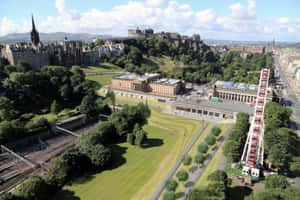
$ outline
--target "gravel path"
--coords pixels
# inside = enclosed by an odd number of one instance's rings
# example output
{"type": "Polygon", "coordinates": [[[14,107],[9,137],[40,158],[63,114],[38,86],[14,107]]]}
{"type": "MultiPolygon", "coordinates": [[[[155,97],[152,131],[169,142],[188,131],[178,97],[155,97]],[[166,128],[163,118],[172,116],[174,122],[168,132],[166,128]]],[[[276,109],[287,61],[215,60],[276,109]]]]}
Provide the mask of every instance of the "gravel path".
{"type": "Polygon", "coordinates": [[[155,191],[151,197],[150,200],[155,200],[159,199],[160,196],[164,188],[165,184],[166,181],[172,177],[180,165],[185,155],[189,152],[192,147],[196,142],[207,126],[208,124],[208,122],[205,122],[204,124],[199,130],[192,140],[186,148],[185,150],[180,156],[176,162],[168,173],[159,186],[155,191]]]}

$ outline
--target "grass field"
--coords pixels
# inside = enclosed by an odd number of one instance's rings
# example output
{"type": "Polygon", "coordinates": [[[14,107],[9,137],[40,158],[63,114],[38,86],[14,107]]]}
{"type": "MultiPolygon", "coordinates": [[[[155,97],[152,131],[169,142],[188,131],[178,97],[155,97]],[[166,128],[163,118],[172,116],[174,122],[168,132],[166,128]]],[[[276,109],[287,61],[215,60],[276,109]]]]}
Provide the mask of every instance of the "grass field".
{"type": "Polygon", "coordinates": [[[86,79],[90,80],[95,81],[101,85],[102,86],[106,85],[110,83],[110,79],[115,76],[117,76],[120,74],[107,74],[103,75],[96,75],[86,76],[86,79]]]}
{"type": "MultiPolygon", "coordinates": [[[[215,155],[205,170],[198,182],[197,181],[196,187],[203,187],[208,185],[207,177],[213,172],[216,170],[220,160],[223,152],[222,148],[224,144],[224,140],[223,142],[217,151],[215,155]]],[[[231,124],[220,124],[219,127],[222,131],[220,135],[223,135],[225,131],[229,128],[231,124]]]]}
{"type": "Polygon", "coordinates": [[[97,72],[112,71],[121,71],[125,70],[119,67],[119,66],[109,63],[101,63],[97,66],[88,66],[87,71],[90,72],[97,72]]]}
{"type": "Polygon", "coordinates": [[[115,146],[112,150],[119,152],[123,152],[122,158],[117,158],[118,162],[124,162],[113,169],[104,171],[98,174],[93,175],[80,178],[74,181],[72,186],[68,187],[68,191],[64,192],[59,199],[62,200],[75,199],[78,197],[83,200],[107,199],[138,200],[148,199],[158,186],[172,166],[199,129],[203,125],[203,121],[194,120],[160,113],[159,109],[151,108],[152,113],[148,124],[143,128],[147,131],[151,144],[148,148],[141,148],[123,143],[115,146]],[[71,196],[67,194],[72,194],[71,196]]]}
{"type": "Polygon", "coordinates": [[[158,66],[161,71],[165,71],[165,72],[170,70],[176,67],[184,67],[184,63],[180,61],[175,61],[171,60],[171,58],[167,56],[157,57],[150,56],[149,58],[145,57],[144,58],[146,61],[158,66]]]}

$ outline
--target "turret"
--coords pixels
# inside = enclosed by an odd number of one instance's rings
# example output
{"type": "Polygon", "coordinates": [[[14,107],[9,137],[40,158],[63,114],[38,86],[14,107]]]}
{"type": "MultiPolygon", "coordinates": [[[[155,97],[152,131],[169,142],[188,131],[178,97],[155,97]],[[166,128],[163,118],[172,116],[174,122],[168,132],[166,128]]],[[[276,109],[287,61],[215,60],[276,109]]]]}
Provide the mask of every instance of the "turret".
{"type": "Polygon", "coordinates": [[[39,33],[37,31],[35,27],[34,19],[33,18],[33,14],[32,17],[32,26],[31,37],[31,41],[34,46],[38,46],[38,45],[40,41],[39,37],[39,33]]]}

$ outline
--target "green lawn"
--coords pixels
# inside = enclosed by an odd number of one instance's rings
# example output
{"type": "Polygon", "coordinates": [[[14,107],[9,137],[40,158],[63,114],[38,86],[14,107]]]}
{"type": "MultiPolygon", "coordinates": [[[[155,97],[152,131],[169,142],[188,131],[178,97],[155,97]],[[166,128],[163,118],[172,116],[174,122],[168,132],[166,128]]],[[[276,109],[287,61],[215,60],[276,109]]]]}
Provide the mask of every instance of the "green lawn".
{"type": "Polygon", "coordinates": [[[146,148],[141,148],[123,143],[115,146],[113,151],[124,151],[122,158],[117,158],[118,161],[123,160],[124,163],[113,169],[104,171],[94,175],[79,178],[73,182],[72,186],[68,187],[68,191],[62,194],[59,199],[62,200],[74,199],[79,196],[82,200],[94,200],[98,199],[117,200],[138,200],[149,199],[152,194],[188,144],[203,124],[203,121],[194,120],[160,113],[160,110],[151,108],[152,113],[148,125],[144,126],[152,145],[153,146],[146,148]],[[74,193],[75,198],[70,198],[70,193],[74,193]]]}
{"type": "Polygon", "coordinates": [[[112,71],[121,71],[125,70],[120,67],[116,65],[109,63],[101,63],[97,66],[89,66],[88,65],[87,72],[97,72],[112,71]]]}
{"type": "Polygon", "coordinates": [[[156,57],[150,56],[149,58],[145,56],[144,55],[145,62],[148,63],[152,63],[152,65],[157,65],[161,71],[165,71],[166,72],[173,69],[173,68],[178,67],[184,67],[184,63],[180,61],[174,61],[168,56],[156,57]]]}
{"type": "Polygon", "coordinates": [[[101,85],[101,86],[108,85],[110,83],[110,79],[115,76],[117,76],[120,74],[107,74],[103,75],[96,75],[86,76],[86,79],[90,80],[95,81],[101,85]]]}

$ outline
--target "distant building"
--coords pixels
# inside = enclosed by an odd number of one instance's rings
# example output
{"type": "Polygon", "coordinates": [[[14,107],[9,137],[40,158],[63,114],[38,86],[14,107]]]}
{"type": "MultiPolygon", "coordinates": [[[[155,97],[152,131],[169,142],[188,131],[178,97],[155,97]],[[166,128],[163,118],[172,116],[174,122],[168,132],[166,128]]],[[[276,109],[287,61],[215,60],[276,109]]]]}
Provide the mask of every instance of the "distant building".
{"type": "Polygon", "coordinates": [[[95,65],[102,61],[104,55],[110,53],[114,56],[121,56],[124,52],[124,44],[116,44],[109,42],[99,48],[89,49],[84,49],[85,43],[82,41],[70,41],[65,37],[64,41],[52,43],[44,43],[40,42],[39,34],[35,26],[35,22],[32,16],[32,25],[31,38],[31,42],[21,42],[14,44],[7,44],[0,48],[0,65],[4,63],[3,59],[8,61],[8,63],[12,65],[16,65],[21,60],[25,60],[32,66],[34,70],[40,70],[43,66],[48,65],[56,65],[67,66],[80,65],[78,66],[87,65],[95,65]]]}
{"type": "MultiPolygon", "coordinates": [[[[257,93],[258,89],[258,85],[252,84],[243,83],[239,83],[223,81],[218,81],[214,84],[213,93],[213,97],[217,97],[224,101],[238,102],[245,103],[251,103],[256,101],[257,93]]],[[[271,88],[267,88],[267,99],[268,101],[272,101],[273,97],[273,93],[271,88]]]]}
{"type": "Polygon", "coordinates": [[[132,74],[128,74],[115,77],[112,78],[110,82],[110,87],[113,89],[119,89],[124,90],[137,91],[149,93],[162,96],[174,97],[181,92],[185,90],[185,84],[183,81],[174,79],[167,79],[163,78],[161,79],[159,74],[147,74],[147,73],[143,75],[132,74]]]}

